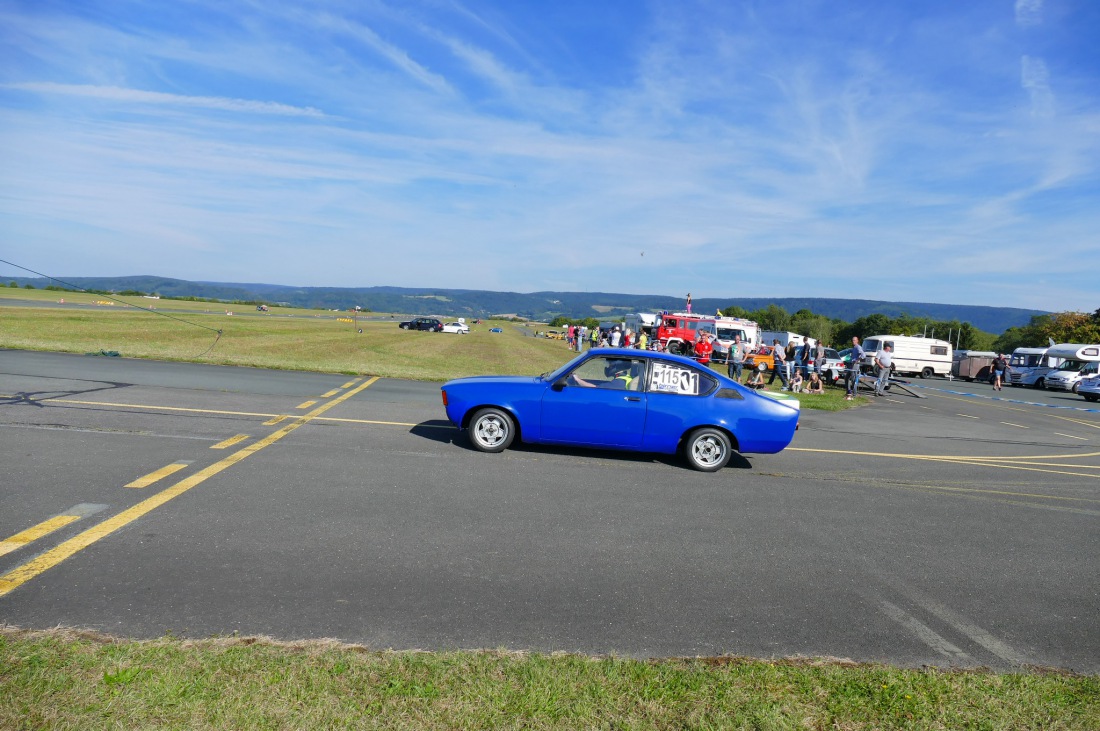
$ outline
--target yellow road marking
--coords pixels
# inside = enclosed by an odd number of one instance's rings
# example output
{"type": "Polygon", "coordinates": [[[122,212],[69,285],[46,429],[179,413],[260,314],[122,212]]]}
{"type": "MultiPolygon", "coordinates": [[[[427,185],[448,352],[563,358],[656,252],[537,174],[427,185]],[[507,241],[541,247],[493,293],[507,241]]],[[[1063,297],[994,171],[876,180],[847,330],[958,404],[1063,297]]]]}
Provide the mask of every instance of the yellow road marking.
{"type": "Polygon", "coordinates": [[[309,400],[304,402],[296,407],[298,409],[304,409],[309,408],[315,405],[318,402],[314,400],[309,400]]]}
{"type": "Polygon", "coordinates": [[[238,434],[229,438],[228,438],[217,444],[211,446],[211,449],[224,449],[244,441],[250,438],[250,435],[244,434],[238,434]]]}
{"type": "MultiPolygon", "coordinates": [[[[273,426],[291,417],[291,415],[264,413],[228,411],[178,407],[173,407],[145,404],[131,404],[108,402],[82,401],[65,399],[48,399],[55,402],[83,405],[146,409],[241,416],[266,417],[270,418],[264,425],[273,426]]],[[[318,421],[338,422],[347,423],[414,427],[419,426],[429,428],[455,428],[451,425],[425,425],[414,423],[328,417],[317,417],[318,421]]]]}
{"type": "Polygon", "coordinates": [[[194,413],[259,417],[269,417],[278,416],[277,414],[233,411],[167,406],[140,404],[133,404],[89,401],[69,399],[35,399],[35,401],[50,401],[60,403],[97,406],[105,406],[121,408],[155,409],[155,410],[194,413]]]}
{"type": "Polygon", "coordinates": [[[0,542],[0,557],[16,550],[62,527],[80,519],[79,515],[60,515],[42,522],[10,537],[0,542]]]}
{"type": "Polygon", "coordinates": [[[333,389],[323,394],[321,398],[329,398],[339,393],[340,389],[333,389]]]}
{"type": "MultiPolygon", "coordinates": [[[[1054,459],[1055,455],[1034,457],[977,457],[933,455],[919,455],[865,452],[845,450],[834,450],[788,447],[787,450],[822,453],[845,454],[900,459],[921,460],[953,464],[976,465],[987,467],[1049,473],[1100,479],[1100,475],[1021,466],[1026,464],[1041,465],[1048,465],[1048,462],[1035,462],[1023,460],[1045,460],[1054,459]]],[[[1069,455],[1068,458],[1079,458],[1095,456],[1100,453],[1078,455],[1069,455]]],[[[1069,465],[1077,469],[1095,469],[1095,467],[1088,465],[1069,465]]]]}
{"type": "Polygon", "coordinates": [[[133,481],[124,486],[128,488],[144,488],[186,467],[191,463],[187,461],[179,461],[168,465],[133,481]]]}
{"type": "Polygon", "coordinates": [[[357,383],[360,379],[355,379],[346,383],[341,386],[342,389],[347,389],[357,383]]]}
{"type": "Polygon", "coordinates": [[[82,550],[235,464],[279,440],[326,411],[362,391],[377,381],[378,376],[368,380],[356,388],[304,415],[269,435],[182,480],[174,485],[146,499],[93,527],[86,530],[26,563],[0,576],[0,598],[4,595],[82,550]]]}
{"type": "Polygon", "coordinates": [[[1100,456],[1100,452],[1077,454],[1040,455],[1016,456],[995,456],[931,455],[867,452],[863,451],[789,447],[784,451],[797,451],[853,455],[858,456],[870,456],[912,459],[966,461],[1025,461],[1063,459],[1080,459],[1100,456]]]}
{"type": "Polygon", "coordinates": [[[1054,433],[1054,434],[1065,437],[1079,440],[1088,441],[1087,438],[1061,433],[1054,433]]]}
{"type": "Polygon", "coordinates": [[[1002,424],[1011,426],[1024,429],[1029,429],[1030,427],[1009,422],[999,422],[1002,424]]]}

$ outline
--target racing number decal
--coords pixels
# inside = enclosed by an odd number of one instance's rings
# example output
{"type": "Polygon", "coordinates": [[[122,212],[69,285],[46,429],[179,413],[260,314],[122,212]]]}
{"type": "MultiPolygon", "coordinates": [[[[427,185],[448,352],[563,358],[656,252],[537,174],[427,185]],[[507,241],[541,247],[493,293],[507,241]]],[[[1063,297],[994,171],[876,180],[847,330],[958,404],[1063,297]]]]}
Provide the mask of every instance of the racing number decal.
{"type": "Polygon", "coordinates": [[[674,364],[654,363],[649,390],[657,392],[687,395],[698,395],[700,391],[700,378],[698,372],[674,364]]]}

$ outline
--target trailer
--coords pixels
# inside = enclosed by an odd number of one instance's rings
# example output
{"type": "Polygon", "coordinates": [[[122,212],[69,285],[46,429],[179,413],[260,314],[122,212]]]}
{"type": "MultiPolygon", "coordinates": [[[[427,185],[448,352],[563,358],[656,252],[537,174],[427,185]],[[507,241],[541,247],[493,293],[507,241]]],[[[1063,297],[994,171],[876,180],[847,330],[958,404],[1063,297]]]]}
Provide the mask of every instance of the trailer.
{"type": "Polygon", "coordinates": [[[953,362],[952,347],[949,342],[931,338],[896,335],[876,335],[864,340],[865,363],[873,363],[877,352],[886,345],[890,345],[892,350],[892,371],[899,375],[910,375],[928,378],[934,375],[946,376],[951,373],[953,362]]]}

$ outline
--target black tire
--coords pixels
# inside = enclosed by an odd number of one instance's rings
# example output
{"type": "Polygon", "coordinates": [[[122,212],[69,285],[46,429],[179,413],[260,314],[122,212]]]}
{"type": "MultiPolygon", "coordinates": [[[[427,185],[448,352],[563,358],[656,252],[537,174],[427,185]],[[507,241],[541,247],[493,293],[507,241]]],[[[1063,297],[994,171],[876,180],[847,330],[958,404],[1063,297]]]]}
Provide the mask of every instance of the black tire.
{"type": "Polygon", "coordinates": [[[925,366],[920,373],[920,378],[925,379],[931,378],[934,372],[931,367],[925,366]]]}
{"type": "Polygon", "coordinates": [[[762,362],[755,365],[755,370],[759,371],[759,372],[763,373],[768,371],[768,367],[766,363],[762,362]]]}
{"type": "Polygon", "coordinates": [[[1074,383],[1072,387],[1071,386],[1071,390],[1073,394],[1077,394],[1078,392],[1079,383],[1074,383]]]}
{"type": "Polygon", "coordinates": [[[404,330],[410,330],[409,325],[405,324],[404,324],[399,327],[404,330]]]}
{"type": "Polygon", "coordinates": [[[1090,402],[1096,402],[1100,397],[1094,394],[1081,394],[1086,401],[1090,402]]]}
{"type": "Polygon", "coordinates": [[[728,436],[719,429],[706,427],[697,429],[690,434],[684,446],[685,457],[692,468],[705,472],[716,472],[727,465],[732,455],[733,450],[728,436]]]}
{"type": "Polygon", "coordinates": [[[479,451],[490,453],[499,453],[508,448],[514,440],[516,430],[514,421],[508,413],[500,409],[494,408],[485,408],[476,412],[469,423],[468,434],[471,444],[479,451]]]}
{"type": "Polygon", "coordinates": [[[1045,390],[1045,378],[1039,378],[1034,385],[1034,388],[1041,390],[1045,390]]]}

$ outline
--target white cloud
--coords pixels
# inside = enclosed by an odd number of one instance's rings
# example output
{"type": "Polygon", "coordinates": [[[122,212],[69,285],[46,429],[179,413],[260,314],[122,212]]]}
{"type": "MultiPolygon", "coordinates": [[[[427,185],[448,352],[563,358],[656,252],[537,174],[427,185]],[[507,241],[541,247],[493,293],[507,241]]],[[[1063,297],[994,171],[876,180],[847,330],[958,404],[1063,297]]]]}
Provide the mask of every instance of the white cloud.
{"type": "Polygon", "coordinates": [[[1016,0],[1015,9],[1015,15],[1017,24],[1022,27],[1028,27],[1042,23],[1043,0],[1016,0]]]}
{"type": "Polygon", "coordinates": [[[1026,55],[1021,58],[1021,86],[1030,93],[1031,101],[1031,109],[1033,116],[1048,117],[1054,114],[1054,97],[1050,87],[1049,73],[1045,61],[1040,58],[1034,58],[1026,55]]]}
{"type": "Polygon", "coordinates": [[[15,89],[42,94],[64,95],[91,98],[135,104],[168,105],[201,108],[252,114],[310,117],[320,118],[325,116],[321,111],[310,107],[297,107],[279,103],[221,97],[191,96],[124,88],[113,86],[81,85],[46,82],[21,82],[17,83],[0,84],[2,88],[15,89]]]}

